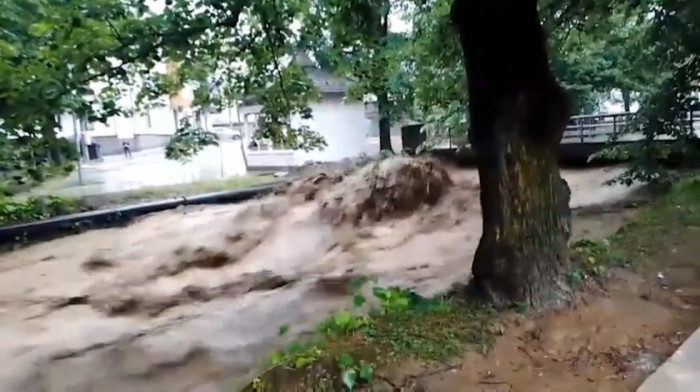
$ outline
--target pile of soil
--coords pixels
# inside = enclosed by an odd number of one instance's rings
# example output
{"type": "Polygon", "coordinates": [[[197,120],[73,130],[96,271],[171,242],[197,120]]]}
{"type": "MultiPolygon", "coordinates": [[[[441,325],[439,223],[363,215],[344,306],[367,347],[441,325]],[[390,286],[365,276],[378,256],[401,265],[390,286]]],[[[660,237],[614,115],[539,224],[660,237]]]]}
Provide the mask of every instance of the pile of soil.
{"type": "Polygon", "coordinates": [[[444,166],[435,159],[423,158],[413,158],[396,156],[367,165],[354,174],[349,176],[321,198],[322,213],[324,218],[335,224],[347,222],[358,225],[364,221],[376,222],[388,217],[411,213],[426,205],[431,206],[436,204],[441,197],[447,193],[452,182],[444,166]]]}

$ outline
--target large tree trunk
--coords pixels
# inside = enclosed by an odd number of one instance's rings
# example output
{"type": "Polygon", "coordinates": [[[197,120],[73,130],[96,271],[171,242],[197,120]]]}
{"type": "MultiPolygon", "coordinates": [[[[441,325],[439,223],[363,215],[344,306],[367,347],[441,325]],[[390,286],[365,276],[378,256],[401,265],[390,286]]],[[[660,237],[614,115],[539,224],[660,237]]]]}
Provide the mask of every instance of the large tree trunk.
{"type": "Polygon", "coordinates": [[[388,111],[388,98],[386,92],[378,94],[377,106],[379,117],[379,137],[380,151],[387,150],[393,152],[391,140],[391,128],[390,117],[388,111]]]}
{"type": "Polygon", "coordinates": [[[568,97],[555,80],[549,68],[544,35],[539,22],[536,0],[453,0],[452,19],[457,28],[465,56],[465,66],[468,79],[470,121],[469,140],[476,155],[480,181],[483,231],[474,259],[472,287],[498,305],[518,300],[539,307],[562,304],[571,297],[566,277],[568,266],[567,244],[570,234],[569,188],[560,175],[557,163],[558,146],[569,117],[568,97]]]}

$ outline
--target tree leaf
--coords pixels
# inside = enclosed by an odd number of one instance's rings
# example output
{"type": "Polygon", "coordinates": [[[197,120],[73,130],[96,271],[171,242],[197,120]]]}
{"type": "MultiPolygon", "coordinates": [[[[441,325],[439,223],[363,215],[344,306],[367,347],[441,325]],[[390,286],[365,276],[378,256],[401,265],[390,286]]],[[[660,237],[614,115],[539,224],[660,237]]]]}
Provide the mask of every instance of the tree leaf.
{"type": "Polygon", "coordinates": [[[336,325],[337,326],[343,328],[341,327],[346,327],[349,325],[353,318],[353,316],[350,312],[346,311],[342,311],[335,314],[334,313],[333,319],[336,325]]]}
{"type": "Polygon", "coordinates": [[[374,373],[374,365],[365,361],[361,361],[360,364],[359,378],[366,383],[370,383],[372,381],[374,373]]]}
{"type": "Polygon", "coordinates": [[[338,357],[338,361],[341,369],[343,369],[351,367],[354,365],[354,359],[351,354],[350,354],[346,352],[344,353],[343,353],[338,357]]]}
{"type": "Polygon", "coordinates": [[[361,307],[365,302],[366,304],[366,300],[364,296],[358,294],[353,297],[353,302],[355,307],[361,307]]]}
{"type": "Polygon", "coordinates": [[[49,23],[45,21],[35,23],[29,26],[28,30],[31,35],[37,37],[39,37],[45,34],[50,30],[51,30],[53,26],[49,23]]]}
{"type": "Polygon", "coordinates": [[[343,384],[347,389],[348,391],[352,391],[354,388],[356,384],[357,380],[357,370],[354,368],[349,368],[342,371],[341,377],[343,384]]]}
{"type": "Polygon", "coordinates": [[[301,369],[306,367],[314,362],[314,359],[310,357],[300,356],[295,359],[294,363],[294,367],[297,369],[301,369]]]}

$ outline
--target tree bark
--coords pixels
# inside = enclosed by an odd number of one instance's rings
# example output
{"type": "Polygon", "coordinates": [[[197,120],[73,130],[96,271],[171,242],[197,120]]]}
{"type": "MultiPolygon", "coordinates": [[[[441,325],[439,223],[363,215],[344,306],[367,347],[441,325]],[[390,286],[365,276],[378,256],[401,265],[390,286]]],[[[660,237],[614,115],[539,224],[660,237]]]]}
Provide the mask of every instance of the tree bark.
{"type": "Polygon", "coordinates": [[[378,94],[377,106],[379,117],[379,137],[380,151],[389,151],[393,153],[393,150],[391,140],[391,124],[388,109],[388,98],[386,92],[378,94]]]}
{"type": "MultiPolygon", "coordinates": [[[[391,138],[391,122],[389,110],[389,102],[388,95],[385,89],[377,94],[377,106],[379,117],[379,137],[380,151],[387,151],[394,152],[392,147],[391,138]]],[[[384,13],[379,19],[379,33],[380,38],[386,46],[386,41],[388,34],[388,17],[390,10],[390,2],[387,2],[384,13]]]]}
{"type": "Polygon", "coordinates": [[[549,68],[544,35],[538,16],[536,0],[454,0],[451,17],[458,31],[465,58],[465,67],[468,79],[470,124],[469,139],[476,156],[481,188],[480,198],[483,218],[482,236],[473,260],[471,287],[499,306],[514,301],[524,302],[536,307],[557,306],[569,301],[571,292],[566,279],[568,268],[568,241],[570,234],[569,188],[560,175],[557,163],[558,146],[570,114],[569,100],[563,89],[558,85],[549,68]]]}
{"type": "Polygon", "coordinates": [[[53,165],[60,165],[62,162],[62,158],[56,144],[58,140],[56,133],[56,128],[60,126],[60,123],[54,115],[46,115],[45,120],[41,128],[42,140],[47,143],[45,145],[47,149],[47,157],[53,165]]]}
{"type": "Polygon", "coordinates": [[[626,112],[630,112],[631,102],[631,95],[629,90],[624,88],[622,90],[621,88],[622,94],[624,107],[624,111],[626,112]]]}

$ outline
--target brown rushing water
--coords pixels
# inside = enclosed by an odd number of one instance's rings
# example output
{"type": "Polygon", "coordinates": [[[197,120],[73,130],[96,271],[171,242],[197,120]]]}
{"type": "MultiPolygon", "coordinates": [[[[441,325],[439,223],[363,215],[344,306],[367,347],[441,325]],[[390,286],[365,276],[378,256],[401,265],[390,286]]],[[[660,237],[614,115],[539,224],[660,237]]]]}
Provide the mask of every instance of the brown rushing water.
{"type": "MultiPolygon", "coordinates": [[[[355,228],[330,226],[319,219],[319,203],[278,196],[236,205],[190,208],[151,215],[125,228],[93,231],[40,244],[0,256],[0,391],[24,392],[55,391],[143,392],[221,391],[223,379],[232,390],[248,380],[268,353],[313,326],[330,312],[351,304],[343,286],[353,275],[378,275],[380,284],[410,286],[425,295],[436,294],[469,277],[471,259],[481,231],[477,176],[474,170],[450,170],[455,184],[434,208],[424,207],[407,217],[355,228]],[[276,335],[280,325],[292,326],[283,340],[276,335]]],[[[632,191],[619,187],[604,187],[600,184],[620,170],[589,169],[563,172],[572,189],[572,208],[623,200],[632,191]]]]}

